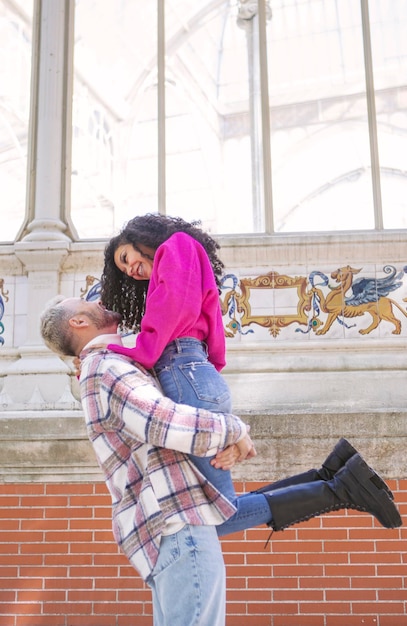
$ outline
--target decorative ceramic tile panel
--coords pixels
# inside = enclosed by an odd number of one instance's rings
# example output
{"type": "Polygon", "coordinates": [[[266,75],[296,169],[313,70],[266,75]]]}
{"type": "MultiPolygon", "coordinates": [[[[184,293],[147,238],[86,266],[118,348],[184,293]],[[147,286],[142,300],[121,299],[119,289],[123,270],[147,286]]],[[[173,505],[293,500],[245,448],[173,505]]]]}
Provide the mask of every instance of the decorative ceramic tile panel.
{"type": "Polygon", "coordinates": [[[317,336],[328,336],[343,337],[345,332],[355,328],[358,336],[368,335],[380,326],[383,322],[387,322],[387,330],[384,334],[400,335],[407,316],[403,287],[407,266],[400,268],[387,264],[376,272],[373,268],[357,268],[347,264],[328,273],[318,270],[311,271],[308,276],[294,276],[273,271],[253,278],[238,278],[233,274],[228,274],[223,278],[221,299],[226,335],[231,338],[239,334],[244,335],[257,333],[256,325],[267,329],[272,337],[277,338],[283,329],[292,326],[292,333],[313,334],[317,336]]]}

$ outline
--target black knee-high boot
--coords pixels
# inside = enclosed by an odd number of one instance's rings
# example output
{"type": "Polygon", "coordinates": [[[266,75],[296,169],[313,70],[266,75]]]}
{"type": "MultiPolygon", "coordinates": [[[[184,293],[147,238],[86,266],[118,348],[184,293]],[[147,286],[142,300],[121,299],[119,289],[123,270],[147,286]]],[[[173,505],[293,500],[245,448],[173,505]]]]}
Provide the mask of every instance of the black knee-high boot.
{"type": "MultiPolygon", "coordinates": [[[[311,469],[305,472],[277,481],[257,490],[256,493],[262,493],[289,486],[323,480],[324,481],[330,481],[335,475],[346,463],[353,456],[359,452],[344,438],[341,438],[318,470],[316,469],[311,469]]],[[[375,480],[378,488],[385,489],[390,497],[394,499],[393,494],[384,481],[376,474],[375,480]]]]}
{"type": "Polygon", "coordinates": [[[378,487],[377,483],[379,478],[379,484],[384,482],[365,462],[359,454],[355,454],[329,481],[316,481],[263,492],[269,505],[272,517],[272,521],[268,525],[275,530],[281,530],[295,523],[307,520],[330,511],[348,508],[365,511],[375,516],[382,526],[389,528],[393,528],[403,525],[397,508],[385,489],[378,487]]]}

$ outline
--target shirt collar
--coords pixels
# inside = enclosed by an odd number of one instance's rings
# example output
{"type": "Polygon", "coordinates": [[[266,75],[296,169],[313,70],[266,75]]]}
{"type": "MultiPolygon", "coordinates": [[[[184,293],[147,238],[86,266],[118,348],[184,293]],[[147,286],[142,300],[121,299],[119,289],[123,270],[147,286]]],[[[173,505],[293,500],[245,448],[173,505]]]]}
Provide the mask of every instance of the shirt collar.
{"type": "Polygon", "coordinates": [[[117,334],[102,334],[95,337],[86,344],[82,349],[82,351],[86,350],[94,346],[107,346],[108,344],[112,344],[123,345],[122,342],[121,336],[117,334]]]}

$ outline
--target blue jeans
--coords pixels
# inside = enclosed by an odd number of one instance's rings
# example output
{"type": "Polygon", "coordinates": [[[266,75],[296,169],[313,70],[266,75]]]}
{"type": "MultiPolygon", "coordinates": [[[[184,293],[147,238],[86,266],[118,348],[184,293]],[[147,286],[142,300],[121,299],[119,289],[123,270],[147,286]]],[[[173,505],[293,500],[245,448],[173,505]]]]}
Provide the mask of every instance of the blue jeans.
{"type": "MultiPolygon", "coordinates": [[[[225,381],[212,364],[208,361],[205,344],[193,338],[181,338],[173,341],[165,349],[155,366],[156,373],[164,393],[175,402],[209,410],[213,412],[231,413],[231,394],[225,381]]],[[[232,517],[217,528],[219,536],[267,523],[272,519],[265,495],[252,493],[237,497],[234,488],[230,471],[223,470],[214,468],[210,463],[211,457],[198,457],[194,455],[189,456],[199,471],[238,509],[232,517]]]]}
{"type": "MultiPolygon", "coordinates": [[[[202,408],[214,412],[231,413],[231,396],[230,391],[223,377],[208,360],[205,344],[196,339],[187,337],[175,340],[168,345],[154,367],[164,394],[177,403],[186,404],[198,408],[202,408]]],[[[230,501],[234,500],[236,496],[230,471],[213,468],[210,462],[213,457],[201,457],[190,455],[191,460],[203,475],[230,501]]]]}
{"type": "Polygon", "coordinates": [[[225,566],[219,540],[214,526],[194,526],[186,525],[179,532],[161,538],[159,556],[153,571],[146,581],[152,590],[154,626],[225,626],[226,586],[225,566]]]}

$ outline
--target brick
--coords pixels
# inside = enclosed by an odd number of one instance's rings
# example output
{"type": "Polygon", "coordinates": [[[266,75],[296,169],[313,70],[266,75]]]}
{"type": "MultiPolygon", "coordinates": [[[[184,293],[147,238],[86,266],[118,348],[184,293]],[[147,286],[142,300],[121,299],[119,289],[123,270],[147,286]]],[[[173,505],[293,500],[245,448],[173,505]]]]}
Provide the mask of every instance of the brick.
{"type": "Polygon", "coordinates": [[[68,499],[62,496],[58,497],[54,496],[52,497],[48,497],[38,498],[37,496],[33,496],[25,496],[21,498],[21,502],[20,506],[29,507],[36,507],[43,506],[48,508],[53,507],[63,507],[66,509],[69,503],[68,499]]]}
{"type": "Polygon", "coordinates": [[[348,564],[344,565],[327,565],[325,568],[325,575],[329,577],[334,576],[339,576],[352,577],[357,576],[374,577],[376,574],[376,569],[374,565],[366,565],[353,564],[351,565],[348,564]]]}
{"type": "Polygon", "coordinates": [[[34,530],[25,532],[24,531],[12,532],[6,532],[2,530],[1,533],[1,539],[2,543],[6,543],[8,545],[15,542],[18,544],[33,543],[42,543],[44,540],[44,533],[40,530],[35,532],[34,530]]]}
{"type": "Polygon", "coordinates": [[[322,578],[318,578],[310,579],[306,578],[300,579],[300,584],[299,582],[301,588],[319,588],[323,589],[328,588],[346,588],[350,587],[350,578],[342,577],[344,578],[332,577],[324,577],[322,578]]]}
{"type": "MultiPolygon", "coordinates": [[[[16,589],[5,590],[1,588],[0,589],[0,607],[4,607],[4,605],[10,605],[16,601],[17,593],[16,589]]],[[[0,615],[3,611],[0,610],[0,615]]]]}
{"type": "Polygon", "coordinates": [[[0,508],[0,519],[9,520],[14,520],[17,516],[19,520],[23,519],[44,518],[44,507],[39,506],[36,508],[32,507],[28,508],[19,507],[17,510],[13,509],[5,508],[6,509],[0,508]]]}
{"type": "Polygon", "coordinates": [[[340,601],[366,601],[375,602],[377,598],[376,590],[360,589],[355,590],[353,589],[348,589],[344,590],[336,589],[327,589],[325,592],[326,601],[330,603],[340,601]]]}
{"type": "MultiPolygon", "coordinates": [[[[135,626],[136,623],[139,626],[153,626],[152,616],[137,615],[135,616],[117,616],[117,626],[135,626]],[[135,619],[136,616],[136,621],[135,619]]],[[[102,626],[104,625],[99,623],[94,626],[102,626]]],[[[111,622],[106,625],[111,626],[111,622]]]]}
{"type": "MultiPolygon", "coordinates": [[[[67,623],[71,626],[112,626],[112,616],[103,616],[99,615],[97,616],[87,615],[86,617],[83,615],[68,615],[69,620],[67,623]]],[[[132,626],[136,624],[141,626],[144,623],[139,621],[139,616],[137,616],[135,621],[135,617],[133,617],[133,622],[132,626]]],[[[151,622],[147,626],[152,626],[152,621],[150,617],[151,622]]],[[[117,626],[115,622],[113,626],[117,626]]]]}
{"type": "Polygon", "coordinates": [[[0,613],[0,626],[14,626],[15,622],[15,616],[10,614],[11,615],[1,615],[0,613]]]}
{"type": "Polygon", "coordinates": [[[92,530],[77,532],[73,535],[71,530],[67,529],[68,530],[61,530],[47,531],[45,534],[45,541],[52,543],[62,543],[69,544],[70,542],[81,543],[81,542],[85,543],[89,546],[94,539],[92,530]]]}
{"type": "Polygon", "coordinates": [[[58,567],[43,567],[45,566],[37,567],[20,567],[20,577],[23,578],[34,579],[41,578],[66,578],[68,573],[67,567],[58,565],[58,567]]]}
{"type": "Polygon", "coordinates": [[[40,597],[38,591],[39,590],[27,589],[18,592],[17,597],[17,601],[20,603],[31,603],[41,601],[41,603],[52,602],[63,602],[66,597],[66,590],[54,591],[47,591],[41,590],[40,597]]]}
{"type": "Polygon", "coordinates": [[[407,615],[405,614],[403,615],[398,615],[397,618],[393,615],[381,615],[380,618],[380,626],[407,626],[407,615]]]}
{"type": "Polygon", "coordinates": [[[41,612],[41,605],[39,602],[21,603],[15,603],[13,607],[13,611],[15,615],[39,615],[41,612]]]}
{"type": "Polygon", "coordinates": [[[74,579],[66,577],[57,579],[51,578],[44,579],[44,588],[48,590],[51,589],[63,589],[67,590],[72,589],[93,589],[93,582],[91,578],[74,579]]]}
{"type": "Polygon", "coordinates": [[[350,614],[350,603],[345,602],[337,603],[317,603],[312,602],[308,603],[300,603],[300,613],[305,615],[306,614],[325,614],[328,609],[330,612],[339,614],[346,615],[350,614]]]}
{"type": "Polygon", "coordinates": [[[276,589],[273,593],[273,599],[278,602],[289,601],[293,602],[295,601],[300,602],[305,601],[322,603],[324,600],[324,590],[294,589],[289,590],[283,589],[276,589]]]}
{"type": "Polygon", "coordinates": [[[346,541],[332,541],[328,540],[324,543],[324,547],[326,551],[334,553],[339,553],[343,552],[347,553],[358,552],[366,552],[368,551],[373,552],[375,549],[375,543],[372,541],[363,541],[361,540],[356,542],[346,541]]]}
{"type": "Polygon", "coordinates": [[[10,565],[11,561],[13,565],[19,566],[20,565],[33,566],[37,566],[43,564],[43,560],[42,556],[38,555],[33,555],[31,556],[27,555],[15,554],[11,552],[7,553],[6,550],[4,555],[0,555],[0,565],[10,565]],[[12,557],[10,556],[12,553],[12,557]]]}
{"type": "Polygon", "coordinates": [[[349,557],[348,553],[339,553],[339,554],[323,552],[321,553],[310,553],[308,552],[304,554],[300,552],[298,555],[298,563],[305,565],[306,564],[312,565],[315,564],[333,564],[337,565],[345,563],[348,563],[349,557]]]}
{"type": "MultiPolygon", "coordinates": [[[[63,558],[65,566],[69,567],[73,565],[82,566],[87,566],[93,564],[93,556],[90,554],[74,554],[76,555],[68,554],[64,554],[63,558]]],[[[44,565],[48,566],[59,565],[61,562],[61,555],[59,554],[57,555],[52,554],[44,556],[44,565]]]]}
{"type": "Polygon", "coordinates": [[[276,577],[284,576],[307,577],[320,577],[324,575],[323,567],[315,565],[316,566],[304,565],[290,565],[286,566],[278,565],[274,565],[273,568],[273,576],[276,577]]]}
{"type": "Polygon", "coordinates": [[[247,615],[228,615],[226,621],[226,626],[271,626],[273,622],[271,621],[272,617],[268,615],[264,616],[253,616],[251,617],[247,615]]]}
{"type": "Polygon", "coordinates": [[[383,590],[379,589],[377,592],[377,594],[379,601],[384,601],[389,602],[398,601],[402,600],[407,601],[407,588],[402,589],[398,588],[396,589],[383,590]]]}
{"type": "Polygon", "coordinates": [[[21,544],[20,548],[21,554],[34,554],[39,553],[43,554],[52,553],[63,554],[68,552],[68,543],[63,544],[59,543],[49,543],[42,542],[38,543],[21,544]]]}
{"type": "Polygon", "coordinates": [[[404,602],[391,602],[387,603],[375,602],[374,604],[358,603],[352,603],[352,613],[357,614],[377,614],[382,615],[382,613],[392,614],[396,614],[401,615],[404,611],[404,602]]]}
{"type": "Polygon", "coordinates": [[[392,577],[388,578],[384,577],[378,577],[378,576],[371,579],[367,578],[352,578],[352,587],[367,588],[403,588],[403,579],[400,577],[392,577]]]}
{"type": "MultiPolygon", "coordinates": [[[[366,626],[378,626],[378,621],[377,616],[369,615],[362,615],[358,616],[346,615],[346,622],[344,622],[344,615],[326,615],[326,626],[346,626],[366,626]]],[[[380,626],[382,626],[382,622],[380,620],[380,626]]],[[[392,624],[392,626],[396,626],[396,624],[392,624]]]]}
{"type": "MultiPolygon", "coordinates": [[[[114,604],[101,602],[93,604],[93,611],[95,614],[116,615],[118,607],[114,604]]],[[[125,614],[134,615],[136,603],[132,602],[124,603],[124,602],[120,604],[120,613],[125,614]]]]}
{"type": "MultiPolygon", "coordinates": [[[[54,507],[46,508],[46,518],[66,518],[67,507],[62,507],[58,508],[54,507]]],[[[80,518],[85,518],[87,519],[92,518],[92,508],[83,508],[77,509],[70,507],[69,512],[70,516],[80,518]]]]}
{"type": "Polygon", "coordinates": [[[25,579],[21,577],[18,577],[14,579],[10,578],[2,579],[1,583],[4,591],[6,589],[11,590],[15,590],[27,588],[37,589],[41,589],[42,585],[40,580],[35,580],[25,579]]]}
{"type": "Polygon", "coordinates": [[[386,552],[381,553],[380,556],[375,552],[370,552],[362,553],[358,552],[349,554],[349,558],[351,563],[374,563],[376,564],[380,562],[385,563],[400,563],[403,556],[399,553],[393,552],[384,553],[386,552]]]}
{"type": "Polygon", "coordinates": [[[117,599],[117,593],[115,589],[109,590],[93,590],[95,589],[87,590],[80,590],[76,589],[68,591],[67,598],[69,602],[79,603],[84,602],[97,602],[101,603],[105,602],[114,603],[117,599]]]}
{"type": "MultiPolygon", "coordinates": [[[[134,589],[130,589],[132,590],[119,591],[117,595],[118,606],[120,606],[122,602],[128,603],[129,602],[134,601],[135,595],[134,589]]],[[[137,591],[137,601],[141,603],[145,606],[151,601],[151,591],[147,589],[143,591],[139,589],[137,591]]]]}
{"type": "Polygon", "coordinates": [[[345,541],[348,537],[347,535],[348,531],[345,527],[344,529],[332,528],[330,529],[329,534],[327,532],[323,532],[320,528],[314,528],[312,529],[303,529],[299,530],[298,535],[299,541],[316,540],[321,539],[321,535],[324,539],[325,534],[331,540],[345,541]]]}
{"type": "MultiPolygon", "coordinates": [[[[325,619],[323,615],[300,615],[298,616],[274,616],[272,621],[273,626],[325,626],[325,619]]],[[[344,626],[343,622],[340,626],[344,626]]]]}
{"type": "Polygon", "coordinates": [[[40,530],[44,531],[51,530],[67,530],[69,526],[69,520],[65,518],[66,519],[50,519],[52,520],[44,519],[35,519],[23,520],[21,523],[21,530],[23,531],[40,530]]]}
{"type": "Polygon", "coordinates": [[[15,566],[15,564],[9,566],[3,567],[0,564],[0,578],[16,578],[18,574],[18,570],[15,566]]]}
{"type": "Polygon", "coordinates": [[[60,494],[68,496],[71,494],[82,494],[93,495],[95,492],[95,485],[90,483],[76,483],[72,484],[66,483],[61,484],[57,483],[49,483],[46,486],[45,494],[50,495],[60,495],[60,494]]]}

